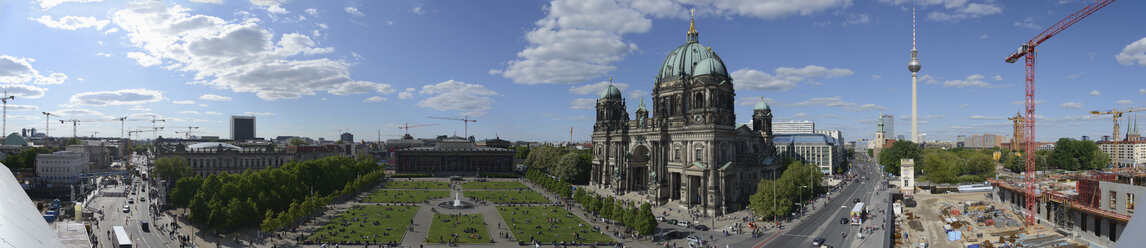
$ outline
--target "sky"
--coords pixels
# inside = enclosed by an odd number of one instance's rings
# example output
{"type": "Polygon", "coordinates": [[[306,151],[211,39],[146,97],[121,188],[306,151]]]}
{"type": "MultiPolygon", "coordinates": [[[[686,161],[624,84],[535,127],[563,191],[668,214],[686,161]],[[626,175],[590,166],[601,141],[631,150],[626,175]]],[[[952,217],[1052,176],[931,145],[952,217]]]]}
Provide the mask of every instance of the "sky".
{"type": "MultiPolygon", "coordinates": [[[[736,121],[749,123],[752,106],[764,98],[772,107],[775,120],[812,120],[818,130],[839,129],[847,141],[873,138],[879,113],[895,114],[896,135],[910,133],[911,76],[906,67],[912,45],[912,12],[916,12],[916,44],[922,66],[918,87],[920,132],[929,140],[953,140],[957,135],[992,134],[1011,136],[1009,117],[1024,109],[1024,64],[1003,61],[1024,42],[1091,1],[903,0],[742,0],[366,1],[216,0],[164,1],[58,0],[0,0],[0,88],[16,98],[8,101],[6,133],[48,128],[50,136],[85,136],[120,137],[122,129],[141,130],[157,126],[166,127],[160,132],[136,134],[133,138],[180,137],[186,134],[228,137],[231,115],[257,116],[257,137],[296,136],[332,139],[347,131],[364,141],[399,138],[401,125],[433,125],[410,129],[413,136],[465,135],[464,122],[427,117],[471,118],[467,132],[477,138],[558,142],[570,140],[589,141],[597,95],[611,82],[623,91],[630,113],[651,92],[654,78],[668,52],[685,43],[692,9],[700,42],[720,55],[731,74],[736,92],[736,121]],[[76,126],[58,120],[81,120],[76,126]]],[[[1036,83],[1038,141],[1112,135],[1111,117],[1091,115],[1089,111],[1146,107],[1146,14],[1146,1],[1117,1],[1039,46],[1036,83]]]]}

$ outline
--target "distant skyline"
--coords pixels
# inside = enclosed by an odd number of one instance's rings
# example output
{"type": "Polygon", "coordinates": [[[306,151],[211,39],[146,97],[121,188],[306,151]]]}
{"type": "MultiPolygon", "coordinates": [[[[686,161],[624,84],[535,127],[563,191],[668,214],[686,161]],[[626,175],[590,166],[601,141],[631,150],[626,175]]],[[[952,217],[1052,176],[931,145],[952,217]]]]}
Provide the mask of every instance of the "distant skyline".
{"type": "MultiPolygon", "coordinates": [[[[143,1],[83,0],[16,0],[0,2],[0,50],[0,89],[17,98],[8,103],[7,133],[19,133],[22,128],[45,129],[44,112],[51,112],[50,136],[71,137],[72,123],[60,124],[60,119],[101,120],[123,117],[139,120],[166,119],[161,137],[178,137],[192,125],[196,134],[229,138],[230,115],[256,115],[258,137],[297,136],[335,140],[345,131],[362,140],[391,139],[404,134],[399,125],[438,124],[411,130],[416,137],[463,134],[463,123],[426,117],[469,117],[479,121],[469,124],[469,133],[479,138],[560,142],[569,140],[570,126],[577,142],[590,139],[595,99],[611,78],[625,96],[630,114],[651,92],[654,77],[668,52],[685,42],[690,9],[695,9],[700,43],[719,53],[730,71],[737,94],[737,123],[750,122],[752,106],[764,96],[777,120],[814,120],[818,130],[839,129],[849,141],[873,138],[879,112],[895,115],[897,125],[910,124],[911,77],[907,67],[911,45],[911,8],[917,7],[917,42],[922,68],[919,73],[919,132],[929,140],[953,140],[958,135],[1011,134],[1009,117],[1022,110],[1024,69],[1021,63],[1009,64],[1002,61],[1022,43],[1092,1],[896,0],[858,1],[647,0],[461,1],[337,1],[237,0],[143,1]]],[[[1137,28],[1146,25],[1145,2],[1119,0],[1040,46],[1037,74],[1038,141],[1086,135],[1098,139],[1113,132],[1110,116],[1093,116],[1087,111],[1146,106],[1146,33],[1137,28]]],[[[120,137],[120,122],[79,122],[77,136],[120,137]]],[[[151,128],[150,121],[128,121],[126,129],[151,128]]]]}

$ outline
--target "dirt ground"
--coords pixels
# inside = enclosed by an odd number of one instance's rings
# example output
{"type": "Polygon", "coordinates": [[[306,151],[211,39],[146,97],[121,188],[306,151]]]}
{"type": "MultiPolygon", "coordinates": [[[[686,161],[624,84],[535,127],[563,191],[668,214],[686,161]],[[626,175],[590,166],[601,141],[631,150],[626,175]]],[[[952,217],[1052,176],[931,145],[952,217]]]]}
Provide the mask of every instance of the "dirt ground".
{"type": "Polygon", "coordinates": [[[1058,235],[1050,226],[1038,225],[1029,232],[1022,225],[1022,217],[1004,205],[989,200],[985,192],[971,193],[933,194],[923,192],[915,194],[917,206],[913,208],[903,208],[903,215],[896,217],[896,247],[916,247],[925,241],[929,247],[966,247],[972,244],[980,244],[984,247],[999,247],[1006,242],[1012,243],[1021,238],[1038,236],[1053,239],[1058,235]],[[962,239],[948,242],[945,225],[950,225],[953,230],[962,232],[962,239]],[[908,234],[904,240],[904,232],[908,234]]]}

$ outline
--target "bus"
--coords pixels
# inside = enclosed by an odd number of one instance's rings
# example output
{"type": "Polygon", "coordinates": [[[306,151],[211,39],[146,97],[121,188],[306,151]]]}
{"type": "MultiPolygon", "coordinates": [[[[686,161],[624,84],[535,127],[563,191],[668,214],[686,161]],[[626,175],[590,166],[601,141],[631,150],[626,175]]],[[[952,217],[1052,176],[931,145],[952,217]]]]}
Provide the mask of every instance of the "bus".
{"type": "Polygon", "coordinates": [[[116,237],[117,243],[119,248],[129,248],[133,247],[130,239],[123,226],[112,226],[116,237]]]}
{"type": "Polygon", "coordinates": [[[866,210],[865,206],[863,202],[857,202],[850,213],[851,225],[861,225],[863,221],[866,210]]]}

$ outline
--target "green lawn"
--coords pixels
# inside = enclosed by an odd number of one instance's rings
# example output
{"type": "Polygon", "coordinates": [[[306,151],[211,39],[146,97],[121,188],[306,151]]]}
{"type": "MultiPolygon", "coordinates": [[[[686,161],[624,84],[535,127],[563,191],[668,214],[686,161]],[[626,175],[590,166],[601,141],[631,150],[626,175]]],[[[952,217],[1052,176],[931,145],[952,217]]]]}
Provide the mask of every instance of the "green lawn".
{"type": "Polygon", "coordinates": [[[484,220],[481,214],[462,215],[435,214],[427,237],[425,243],[449,242],[455,233],[457,237],[453,239],[454,243],[469,243],[486,244],[490,243],[491,238],[488,234],[484,220]]]}
{"type": "Polygon", "coordinates": [[[448,189],[448,184],[444,182],[434,181],[410,181],[397,180],[389,182],[382,188],[402,189],[448,189]]]}
{"type": "Polygon", "coordinates": [[[551,201],[535,191],[465,191],[462,196],[480,199],[493,203],[513,203],[517,204],[526,203],[550,203],[551,201]]]}
{"type": "Polygon", "coordinates": [[[327,242],[347,242],[351,243],[360,242],[367,242],[379,244],[395,241],[400,244],[410,223],[417,211],[418,207],[412,206],[355,206],[341,214],[311,235],[307,240],[320,243],[327,242]]]}
{"type": "Polygon", "coordinates": [[[462,189],[527,189],[528,187],[523,184],[519,182],[511,182],[493,181],[491,182],[466,182],[462,184],[462,189]]]}
{"type": "Polygon", "coordinates": [[[592,226],[562,208],[553,206],[533,207],[522,206],[512,207],[497,207],[500,214],[508,224],[518,242],[531,243],[531,238],[537,240],[540,244],[565,243],[577,242],[581,243],[614,242],[611,238],[594,230],[592,226]]]}
{"type": "Polygon", "coordinates": [[[420,203],[432,199],[444,198],[449,197],[449,191],[441,190],[387,190],[378,190],[363,200],[363,202],[376,203],[420,203]]]}

